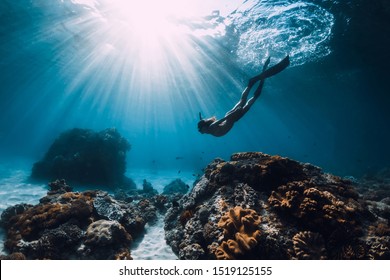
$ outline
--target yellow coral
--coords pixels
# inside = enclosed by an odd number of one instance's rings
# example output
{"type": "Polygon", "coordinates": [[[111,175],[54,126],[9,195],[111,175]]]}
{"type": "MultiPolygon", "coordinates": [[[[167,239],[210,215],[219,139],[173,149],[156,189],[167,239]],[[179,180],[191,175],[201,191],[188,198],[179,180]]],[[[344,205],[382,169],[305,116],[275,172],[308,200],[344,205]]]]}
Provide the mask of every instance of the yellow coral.
{"type": "Polygon", "coordinates": [[[260,235],[260,230],[258,230],[258,226],[260,223],[260,218],[256,211],[249,209],[244,209],[238,206],[231,209],[222,216],[217,226],[224,229],[224,235],[227,241],[223,241],[217,249],[215,253],[217,259],[234,259],[238,256],[243,255],[257,246],[260,235]]]}

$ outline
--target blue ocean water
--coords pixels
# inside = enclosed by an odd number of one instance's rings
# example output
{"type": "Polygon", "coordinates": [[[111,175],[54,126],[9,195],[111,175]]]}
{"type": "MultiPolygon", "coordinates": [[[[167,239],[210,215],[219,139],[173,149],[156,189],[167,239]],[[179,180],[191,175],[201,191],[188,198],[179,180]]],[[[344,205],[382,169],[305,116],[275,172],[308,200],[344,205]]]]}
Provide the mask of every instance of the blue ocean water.
{"type": "Polygon", "coordinates": [[[390,93],[389,86],[390,6],[387,0],[245,0],[167,0],[163,1],[89,0],[0,0],[0,208],[21,202],[36,203],[45,192],[45,186],[29,184],[27,179],[33,162],[40,159],[54,139],[63,131],[76,127],[100,130],[114,126],[132,144],[127,159],[127,172],[130,176],[158,182],[165,178],[180,177],[188,182],[216,157],[228,159],[233,152],[258,151],[290,157],[298,161],[309,162],[337,175],[359,177],[390,166],[390,157],[390,93]],[[259,73],[267,57],[271,55],[271,66],[289,53],[292,65],[281,73],[267,80],[260,99],[226,136],[218,138],[197,132],[198,115],[223,117],[236,103],[249,78],[259,73]]]}

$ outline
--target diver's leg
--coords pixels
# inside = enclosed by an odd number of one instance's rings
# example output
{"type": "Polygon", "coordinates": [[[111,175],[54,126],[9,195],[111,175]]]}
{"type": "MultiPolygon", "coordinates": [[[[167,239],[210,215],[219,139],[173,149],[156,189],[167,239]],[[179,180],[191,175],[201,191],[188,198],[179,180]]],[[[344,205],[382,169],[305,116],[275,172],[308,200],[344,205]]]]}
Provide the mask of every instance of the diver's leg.
{"type": "MultiPolygon", "coordinates": [[[[275,75],[279,73],[285,69],[290,63],[288,54],[285,58],[275,65],[274,65],[266,70],[262,70],[264,71],[260,74],[254,77],[249,80],[249,84],[253,84],[252,85],[258,81],[275,75]]],[[[269,58],[268,58],[264,66],[268,66],[269,62],[269,58]]]]}
{"type": "Polygon", "coordinates": [[[270,62],[270,57],[268,57],[263,67],[261,74],[254,77],[249,80],[248,85],[245,89],[242,94],[239,102],[229,111],[224,115],[227,116],[239,109],[242,109],[243,113],[241,114],[243,115],[247,112],[256,100],[260,95],[264,84],[265,78],[270,77],[263,73],[269,73],[269,69],[274,69],[271,73],[273,72],[278,73],[287,67],[289,63],[289,59],[287,55],[287,57],[277,64],[273,66],[267,70],[268,66],[270,62]],[[260,84],[255,91],[253,97],[247,101],[247,98],[253,85],[260,80],[260,84]],[[287,61],[287,65],[284,65],[287,61]],[[277,68],[275,71],[275,66],[277,68]],[[279,69],[279,72],[276,71],[279,69]]]}
{"type": "Polygon", "coordinates": [[[262,73],[256,76],[251,78],[248,83],[248,87],[252,87],[255,83],[262,79],[262,75],[267,68],[270,62],[270,57],[268,57],[263,67],[262,72],[262,73]]]}
{"type": "Polygon", "coordinates": [[[251,88],[249,86],[245,88],[241,95],[241,97],[237,104],[230,110],[224,115],[227,116],[229,115],[238,109],[242,108],[247,102],[247,98],[250,92],[251,88]]]}
{"type": "MultiPolygon", "coordinates": [[[[250,79],[248,83],[248,85],[242,93],[240,101],[236,104],[234,108],[227,113],[234,111],[239,107],[243,108],[247,102],[247,98],[253,86],[258,80],[256,77],[261,76],[259,75],[255,77],[250,79]]],[[[262,72],[266,71],[267,68],[270,62],[270,57],[268,57],[263,67],[262,72]]],[[[263,83],[264,83],[264,79],[260,81],[263,83]]],[[[257,92],[260,86],[259,86],[257,90],[256,90],[257,92]]],[[[262,84],[261,87],[262,89],[262,84]]],[[[261,92],[261,89],[260,90],[261,92]]]]}
{"type": "MultiPolygon", "coordinates": [[[[259,85],[255,91],[254,93],[253,100],[250,102],[254,103],[254,102],[260,95],[265,82],[265,78],[261,80],[259,85]]],[[[263,74],[266,70],[267,71],[268,66],[270,61],[270,58],[268,58],[263,67],[263,74]]]]}
{"type": "MultiPolygon", "coordinates": [[[[265,82],[265,78],[260,80],[260,83],[254,93],[253,97],[248,100],[248,101],[243,108],[244,114],[247,112],[257,99],[260,95],[262,91],[265,82]]],[[[270,61],[270,59],[268,58],[263,67],[263,74],[265,70],[266,71],[270,61]]]]}
{"type": "Polygon", "coordinates": [[[255,91],[253,97],[248,100],[248,101],[243,108],[244,113],[246,113],[258,98],[260,95],[262,91],[264,85],[265,79],[262,79],[259,85],[255,91]]]}

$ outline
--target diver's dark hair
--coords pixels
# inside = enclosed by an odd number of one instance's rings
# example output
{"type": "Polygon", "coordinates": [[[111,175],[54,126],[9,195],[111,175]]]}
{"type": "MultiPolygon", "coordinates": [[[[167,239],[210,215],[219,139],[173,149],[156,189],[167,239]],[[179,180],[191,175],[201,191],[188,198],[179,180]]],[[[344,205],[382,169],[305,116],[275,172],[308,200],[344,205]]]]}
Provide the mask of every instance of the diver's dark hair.
{"type": "Polygon", "coordinates": [[[209,118],[207,119],[201,119],[198,123],[198,130],[200,131],[203,127],[210,126],[215,120],[215,118],[209,118]]]}

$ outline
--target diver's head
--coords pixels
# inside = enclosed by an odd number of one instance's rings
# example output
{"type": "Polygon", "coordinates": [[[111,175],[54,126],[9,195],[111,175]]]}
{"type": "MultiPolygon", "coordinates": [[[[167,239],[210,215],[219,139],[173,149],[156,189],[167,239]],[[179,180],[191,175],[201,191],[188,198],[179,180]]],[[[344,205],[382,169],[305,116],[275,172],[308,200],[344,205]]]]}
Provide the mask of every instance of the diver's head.
{"type": "Polygon", "coordinates": [[[203,134],[204,133],[206,133],[207,129],[208,128],[209,128],[212,123],[216,121],[216,118],[214,117],[210,117],[212,118],[205,119],[201,119],[198,123],[198,131],[203,134]]]}

